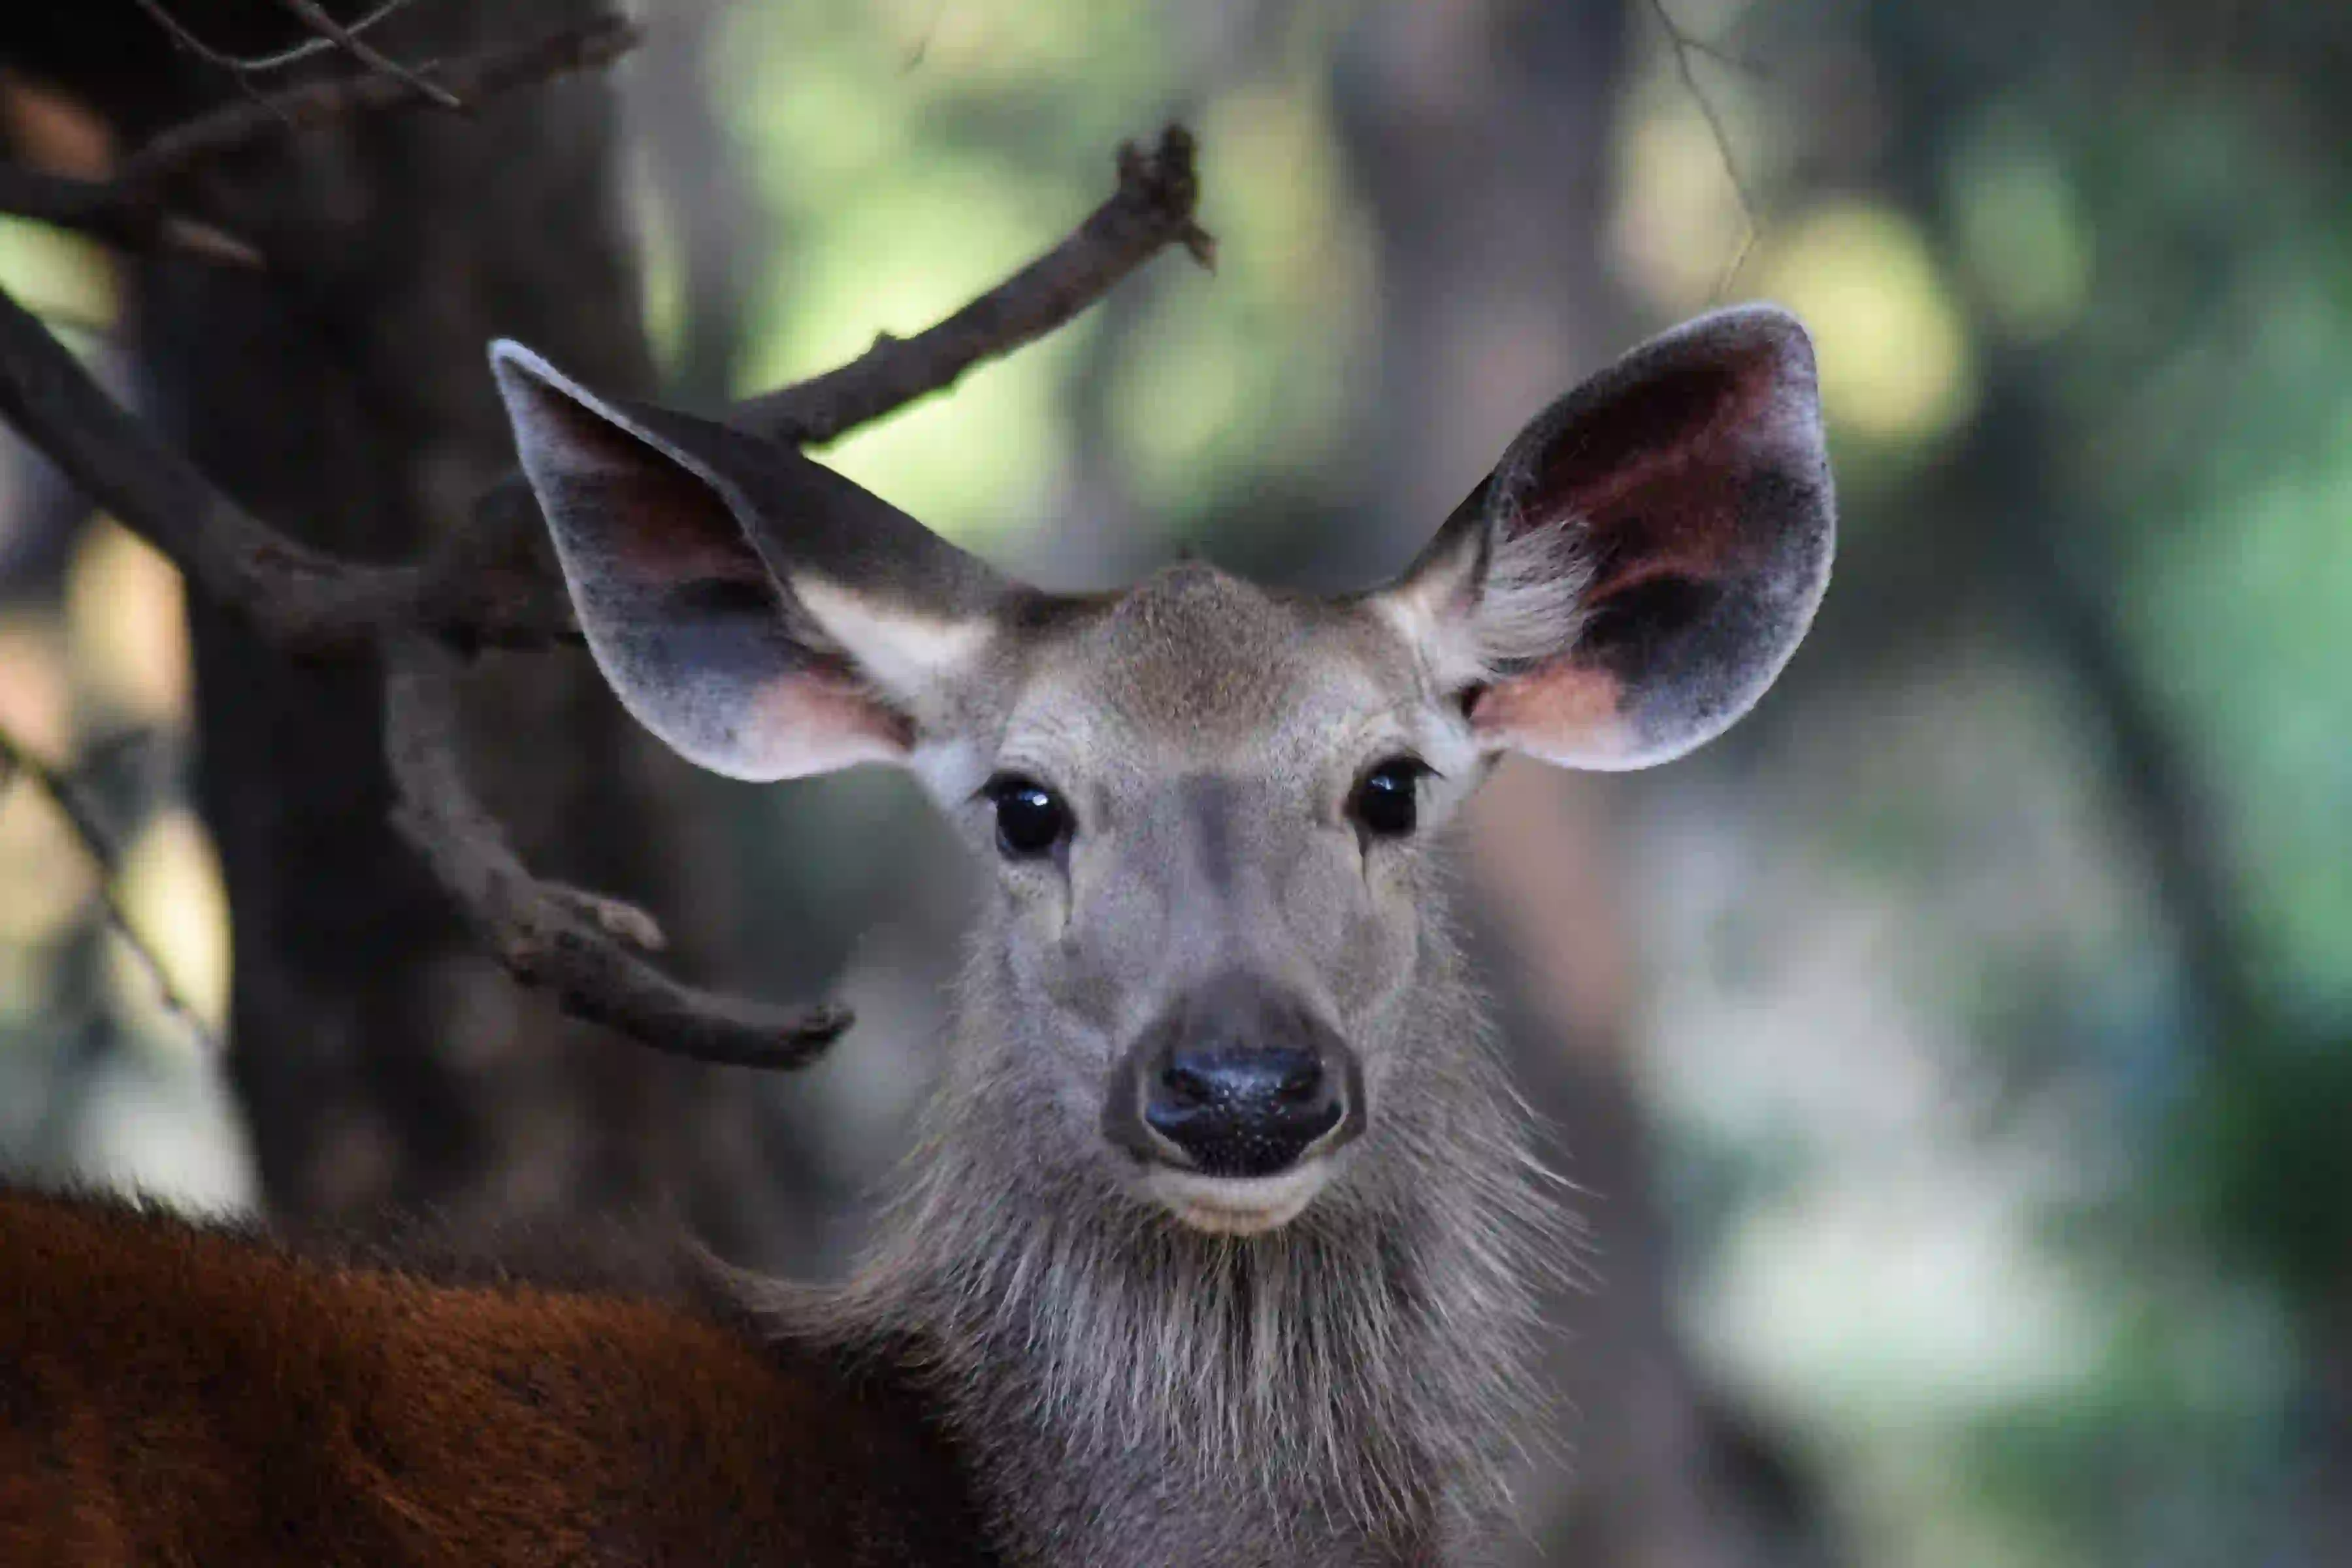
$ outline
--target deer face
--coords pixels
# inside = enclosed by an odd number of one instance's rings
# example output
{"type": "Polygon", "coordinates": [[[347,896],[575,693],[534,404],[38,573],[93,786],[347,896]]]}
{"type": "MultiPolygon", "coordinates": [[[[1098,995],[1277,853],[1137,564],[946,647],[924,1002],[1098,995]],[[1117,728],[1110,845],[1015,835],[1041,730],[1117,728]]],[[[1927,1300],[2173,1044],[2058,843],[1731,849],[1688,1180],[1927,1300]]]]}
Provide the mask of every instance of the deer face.
{"type": "Polygon", "coordinates": [[[1116,1179],[1206,1229],[1256,1229],[1289,1219],[1340,1167],[1347,1149],[1373,1125],[1398,1053],[1412,1047],[1396,1026],[1416,974],[1429,837],[1483,769],[1459,710],[1425,684],[1410,644],[1371,610],[1274,597],[1202,564],[1172,567],[1117,599],[1074,612],[1034,647],[990,735],[988,774],[963,814],[977,848],[998,865],[998,911],[979,962],[1009,1016],[1033,1022],[1004,1073],[1032,1075],[1034,1101],[1054,1107],[1052,1136],[1087,1138],[1116,1179]]]}
{"type": "Polygon", "coordinates": [[[1115,596],[1055,597],[1011,583],[819,465],[716,426],[593,396],[512,344],[493,355],[520,443],[596,661],[630,710],[688,758],[731,775],[772,780],[876,760],[911,769],[997,875],[974,964],[988,1028],[968,1029],[962,1083],[990,1097],[1010,1158],[1097,1173],[1116,1188],[1201,1230],[1249,1233],[1280,1226],[1384,1148],[1383,1125],[1444,1088],[1447,1060],[1476,1048],[1466,1031],[1426,1030],[1411,1004],[1433,944],[1432,842],[1496,757],[1513,749],[1568,765],[1622,769],[1670,759],[1719,731],[1754,702],[1795,647],[1826,584],[1833,523],[1808,343],[1785,314],[1755,309],[1712,316],[1648,345],[1539,416],[1399,582],[1336,602],[1279,595],[1188,563],[1115,596]]]}

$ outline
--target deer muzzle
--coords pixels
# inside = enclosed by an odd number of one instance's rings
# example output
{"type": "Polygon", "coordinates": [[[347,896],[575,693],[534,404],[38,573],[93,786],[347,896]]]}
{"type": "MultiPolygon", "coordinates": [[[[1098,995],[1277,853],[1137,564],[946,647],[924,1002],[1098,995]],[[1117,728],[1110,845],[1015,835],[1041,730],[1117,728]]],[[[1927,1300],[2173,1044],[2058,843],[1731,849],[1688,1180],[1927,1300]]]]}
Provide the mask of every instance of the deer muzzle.
{"type": "Polygon", "coordinates": [[[1354,1052],[1309,1005],[1276,983],[1252,973],[1226,973],[1186,991],[1134,1041],[1113,1075],[1104,1113],[1105,1136],[1146,1168],[1149,1186],[1189,1221],[1220,1231],[1265,1228],[1295,1215],[1321,1186],[1323,1159],[1364,1131],[1368,1118],[1360,1065],[1354,1052]]]}

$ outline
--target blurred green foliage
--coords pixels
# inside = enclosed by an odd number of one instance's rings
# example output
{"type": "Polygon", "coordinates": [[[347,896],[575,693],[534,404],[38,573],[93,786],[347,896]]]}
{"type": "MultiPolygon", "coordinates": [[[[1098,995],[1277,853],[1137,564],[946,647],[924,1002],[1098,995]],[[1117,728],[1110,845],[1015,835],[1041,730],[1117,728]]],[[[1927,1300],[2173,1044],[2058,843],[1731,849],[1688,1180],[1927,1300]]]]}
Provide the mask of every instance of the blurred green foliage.
{"type": "MultiPolygon", "coordinates": [[[[1128,333],[1106,391],[1117,461],[1145,508],[1177,529],[1267,475],[1311,468],[1328,458],[1347,405],[1348,363],[1368,324],[1369,285],[1360,231],[1340,176],[1318,45],[1329,27],[1310,6],[1242,37],[1249,18],[1147,6],[824,2],[733,8],[724,15],[716,83],[777,234],[749,321],[744,391],[825,367],[863,350],[876,331],[908,332],[948,313],[1066,227],[1108,189],[1110,150],[1181,110],[1213,152],[1202,219],[1222,242],[1214,287],[1163,260],[1133,299],[1111,306],[1128,333]]],[[[973,395],[938,399],[847,440],[829,456],[845,471],[950,533],[976,542],[1039,525],[1054,503],[1053,482],[1071,464],[1067,401],[1109,314],[1100,311],[968,382],[973,395]]]]}

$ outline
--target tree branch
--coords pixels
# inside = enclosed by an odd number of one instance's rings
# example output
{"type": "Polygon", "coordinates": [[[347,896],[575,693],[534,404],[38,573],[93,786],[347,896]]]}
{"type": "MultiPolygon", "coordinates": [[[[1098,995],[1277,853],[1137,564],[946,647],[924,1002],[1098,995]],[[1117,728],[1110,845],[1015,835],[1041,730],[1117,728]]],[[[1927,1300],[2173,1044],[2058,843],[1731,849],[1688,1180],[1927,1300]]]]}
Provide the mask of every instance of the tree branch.
{"type": "Polygon", "coordinates": [[[456,110],[466,107],[460,99],[412,68],[379,51],[359,36],[362,28],[341,24],[313,0],[279,0],[280,5],[320,37],[345,52],[365,68],[406,85],[416,94],[446,109],[456,110]]]}
{"type": "Polygon", "coordinates": [[[649,915],[616,901],[537,879],[522,866],[499,827],[467,788],[457,757],[457,657],[438,642],[403,634],[386,644],[386,756],[398,796],[394,823],[458,901],[485,943],[520,983],[551,989],[567,1010],[696,1061],[785,1070],[806,1065],[849,1026],[851,1015],[833,1005],[793,1011],[680,985],[638,960],[630,950],[658,944],[659,930],[649,915]]]}
{"type": "Polygon", "coordinates": [[[0,211],[77,232],[124,250],[141,253],[169,250],[223,264],[256,268],[264,264],[260,251],[218,226],[177,213],[113,181],[97,181],[0,163],[0,211]]]}
{"type": "Polygon", "coordinates": [[[297,654],[345,653],[361,650],[379,628],[408,619],[422,575],[417,568],[348,565],[284,537],[220,494],[187,462],[115,402],[41,323],[5,291],[0,291],[0,415],[100,507],[178,564],[195,587],[247,619],[265,638],[297,654]]]}
{"type": "Polygon", "coordinates": [[[30,780],[55,805],[74,838],[98,872],[98,898],[106,923],[143,973],[163,1008],[187,1030],[205,1055],[218,1057],[220,1041],[175,984],[156,952],[136,930],[115,888],[121,853],[73,779],[47,764],[0,726],[0,793],[18,775],[30,780]]]}
{"type": "Polygon", "coordinates": [[[1749,68],[1724,49],[1689,33],[1676,19],[1664,0],[1648,0],[1648,6],[1666,37],[1680,80],[1705,120],[1717,148],[1719,161],[1738,201],[1745,227],[1741,243],[1725,268],[1715,291],[1719,300],[1741,269],[1761,235],[1760,208],[1735,155],[1732,140],[1717,106],[1703,89],[1696,77],[1693,60],[1703,58],[1739,68],[1749,68]]]}
{"type": "Polygon", "coordinates": [[[403,109],[425,101],[428,88],[474,101],[573,72],[604,68],[636,47],[644,36],[640,26],[620,15],[604,15],[520,44],[491,49],[441,66],[424,68],[424,80],[373,72],[302,85],[227,105],[163,132],[124,161],[117,183],[139,191],[163,191],[194,170],[260,142],[344,119],[403,109]]]}
{"type": "MultiPolygon", "coordinates": [[[[642,29],[620,16],[604,16],[518,45],[488,50],[447,65],[396,75],[366,74],[311,84],[235,102],[164,132],[124,160],[109,180],[98,181],[0,164],[0,211],[80,232],[134,254],[168,250],[217,263],[256,268],[267,265],[262,251],[229,231],[175,209],[173,195],[191,175],[257,143],[357,115],[392,111],[428,100],[463,107],[452,89],[472,101],[613,61],[642,41],[642,29]]],[[[377,52],[356,39],[358,25],[339,30],[373,58],[377,52]]],[[[394,7],[388,5],[362,22],[376,20],[394,7]]],[[[286,0],[299,11],[316,9],[286,0]]]]}
{"type": "Polygon", "coordinates": [[[1201,266],[1213,266],[1214,241],[1195,219],[1198,192],[1193,138],[1182,125],[1170,125],[1150,152],[1124,144],[1118,156],[1118,189],[1061,243],[942,321],[908,340],[882,337],[861,357],[825,374],[736,405],[728,421],[740,429],[798,445],[822,445],[932,393],[947,389],[974,365],[1008,353],[1065,325],[1167,246],[1181,243],[1201,266]]]}
{"type": "MultiPolygon", "coordinates": [[[[313,37],[286,49],[264,55],[238,56],[210,45],[173,16],[161,0],[134,0],[167,34],[176,46],[208,62],[242,77],[285,68],[338,47],[335,38],[324,36],[313,37]]],[[[353,36],[363,32],[408,4],[410,0],[387,0],[343,29],[353,36]]]]}

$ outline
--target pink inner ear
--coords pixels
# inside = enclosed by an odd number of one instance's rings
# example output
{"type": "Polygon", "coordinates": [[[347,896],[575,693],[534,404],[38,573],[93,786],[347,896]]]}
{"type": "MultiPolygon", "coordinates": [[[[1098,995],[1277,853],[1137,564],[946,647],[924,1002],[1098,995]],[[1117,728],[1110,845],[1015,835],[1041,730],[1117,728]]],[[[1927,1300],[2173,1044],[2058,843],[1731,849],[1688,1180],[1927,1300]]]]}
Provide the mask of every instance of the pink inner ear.
{"type": "Polygon", "coordinates": [[[803,774],[824,772],[866,761],[897,761],[912,750],[916,739],[912,721],[877,703],[850,677],[816,673],[771,681],[758,690],[742,728],[749,735],[795,738],[797,746],[774,745],[766,765],[785,773],[803,774]]]}
{"type": "Polygon", "coordinates": [[[1579,412],[1540,455],[1519,499],[1525,526],[1556,526],[1574,519],[1590,532],[1598,573],[1585,601],[1596,607],[1630,590],[1665,577],[1706,581],[1734,574],[1760,556],[1769,541],[1749,538],[1743,529],[1743,495],[1758,432],[1769,426],[1776,385],[1769,352],[1676,366],[1599,399],[1598,405],[1579,412]]]}
{"type": "Polygon", "coordinates": [[[1480,689],[1472,700],[1467,716],[1474,730],[1498,740],[1528,735],[1577,736],[1585,751],[1597,757],[1620,753],[1628,744],[1621,717],[1622,682],[1603,668],[1567,662],[1532,675],[1480,689]]]}
{"type": "Polygon", "coordinates": [[[765,584],[769,574],[723,500],[698,478],[674,464],[654,459],[636,438],[580,410],[568,410],[577,467],[566,483],[598,491],[583,514],[605,520],[598,531],[600,565],[603,571],[639,587],[654,589],[708,580],[765,584]]]}
{"type": "MultiPolygon", "coordinates": [[[[772,581],[764,566],[739,533],[731,537],[709,527],[707,512],[714,503],[708,496],[686,493],[693,480],[645,473],[614,475],[604,504],[617,524],[605,548],[607,569],[649,587],[709,580],[763,584],[772,581]]],[[[723,519],[732,531],[732,519],[723,519]]]]}

